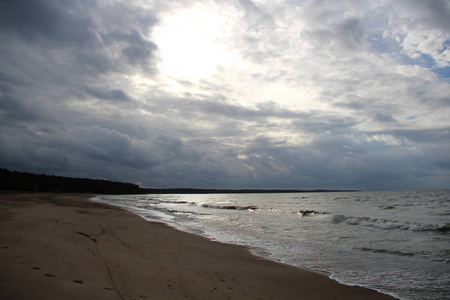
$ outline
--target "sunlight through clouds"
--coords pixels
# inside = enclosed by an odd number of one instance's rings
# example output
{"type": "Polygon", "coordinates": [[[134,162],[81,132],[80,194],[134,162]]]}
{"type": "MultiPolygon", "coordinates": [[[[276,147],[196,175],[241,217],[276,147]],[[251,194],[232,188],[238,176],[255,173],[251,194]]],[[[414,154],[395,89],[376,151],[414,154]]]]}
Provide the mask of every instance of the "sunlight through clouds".
{"type": "Polygon", "coordinates": [[[198,80],[212,75],[216,72],[218,67],[232,64],[235,59],[235,54],[228,47],[226,43],[230,33],[228,32],[230,23],[237,13],[232,11],[228,15],[222,11],[220,7],[211,2],[206,4],[196,4],[192,7],[184,8],[172,14],[170,13],[162,16],[160,24],[153,30],[152,36],[159,48],[159,54],[161,57],[161,64],[160,71],[166,76],[179,78],[183,78],[187,80],[198,80]]]}

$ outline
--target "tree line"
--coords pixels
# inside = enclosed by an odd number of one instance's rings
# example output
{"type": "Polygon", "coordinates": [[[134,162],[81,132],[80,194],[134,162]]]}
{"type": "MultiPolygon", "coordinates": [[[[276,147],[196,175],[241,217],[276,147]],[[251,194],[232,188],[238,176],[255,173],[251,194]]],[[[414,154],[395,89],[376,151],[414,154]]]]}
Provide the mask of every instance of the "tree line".
{"type": "Polygon", "coordinates": [[[0,168],[0,190],[9,191],[24,191],[47,192],[81,193],[115,194],[134,194],[143,193],[142,189],[137,184],[117,182],[99,179],[76,178],[39,174],[35,174],[23,172],[12,171],[0,168]]]}

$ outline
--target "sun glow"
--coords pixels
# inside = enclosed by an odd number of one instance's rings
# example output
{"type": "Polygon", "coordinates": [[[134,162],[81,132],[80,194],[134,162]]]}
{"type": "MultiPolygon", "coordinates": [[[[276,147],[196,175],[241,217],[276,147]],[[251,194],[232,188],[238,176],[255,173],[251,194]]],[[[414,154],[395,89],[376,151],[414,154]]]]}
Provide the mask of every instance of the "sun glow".
{"type": "Polygon", "coordinates": [[[154,29],[153,37],[160,50],[160,54],[162,62],[161,69],[163,74],[167,76],[180,78],[181,77],[190,80],[203,78],[211,75],[216,72],[218,67],[229,64],[233,59],[233,54],[228,48],[226,44],[226,39],[229,34],[230,26],[232,15],[221,13],[220,7],[214,6],[212,7],[208,6],[196,5],[188,9],[184,9],[161,17],[161,25],[154,29]]]}

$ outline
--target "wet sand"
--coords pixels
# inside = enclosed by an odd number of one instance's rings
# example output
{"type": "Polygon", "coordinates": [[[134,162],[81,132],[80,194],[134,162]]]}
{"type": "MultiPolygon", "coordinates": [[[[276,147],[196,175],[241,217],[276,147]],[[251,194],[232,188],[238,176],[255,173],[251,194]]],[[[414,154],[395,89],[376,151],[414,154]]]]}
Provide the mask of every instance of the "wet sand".
{"type": "Polygon", "coordinates": [[[252,255],[246,248],[210,241],[204,237],[179,231],[161,223],[149,222],[124,210],[85,200],[94,195],[66,194],[0,194],[0,299],[394,299],[369,289],[342,285],[322,274],[278,263],[252,255]]]}

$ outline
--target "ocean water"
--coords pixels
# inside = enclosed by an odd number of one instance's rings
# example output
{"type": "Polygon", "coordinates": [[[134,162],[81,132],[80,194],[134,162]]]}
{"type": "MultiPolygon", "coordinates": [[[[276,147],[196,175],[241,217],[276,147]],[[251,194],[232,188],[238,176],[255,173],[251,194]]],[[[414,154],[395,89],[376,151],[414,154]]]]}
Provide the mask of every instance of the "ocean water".
{"type": "Polygon", "coordinates": [[[368,287],[402,299],[450,299],[450,190],[432,191],[374,192],[243,194],[194,194],[99,196],[92,200],[124,207],[148,220],[163,222],[183,230],[200,234],[217,241],[248,246],[256,254],[284,263],[325,272],[341,283],[368,287]]]}

